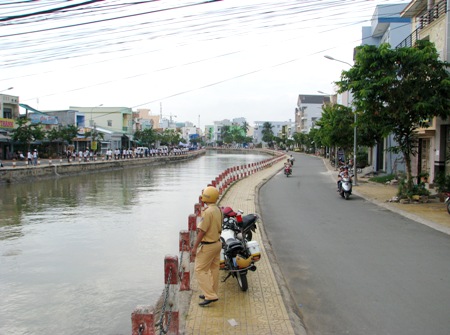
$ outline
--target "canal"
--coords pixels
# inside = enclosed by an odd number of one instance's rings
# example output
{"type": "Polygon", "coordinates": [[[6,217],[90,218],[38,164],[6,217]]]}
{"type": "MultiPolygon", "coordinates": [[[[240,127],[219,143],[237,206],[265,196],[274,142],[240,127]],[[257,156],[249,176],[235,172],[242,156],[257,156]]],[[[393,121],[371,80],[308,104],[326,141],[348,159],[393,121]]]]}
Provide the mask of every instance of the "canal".
{"type": "Polygon", "coordinates": [[[161,166],[143,167],[42,181],[24,184],[2,185],[0,193],[0,334],[19,335],[68,334],[72,335],[131,334],[131,312],[138,305],[150,305],[155,303],[164,289],[163,267],[164,255],[178,255],[179,230],[187,230],[188,216],[194,212],[194,205],[198,200],[201,190],[219,174],[229,167],[260,161],[268,157],[261,154],[220,154],[210,152],[192,161],[161,166]]]}

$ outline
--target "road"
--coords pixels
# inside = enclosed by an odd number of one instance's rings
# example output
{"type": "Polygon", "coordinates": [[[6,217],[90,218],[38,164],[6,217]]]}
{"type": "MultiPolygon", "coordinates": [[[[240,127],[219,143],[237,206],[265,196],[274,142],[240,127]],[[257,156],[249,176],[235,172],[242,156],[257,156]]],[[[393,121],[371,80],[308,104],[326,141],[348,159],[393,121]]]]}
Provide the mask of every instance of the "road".
{"type": "Polygon", "coordinates": [[[266,231],[295,303],[303,317],[309,334],[320,335],[336,334],[379,335],[385,334],[404,335],[425,334],[450,335],[450,236],[430,228],[366,201],[362,198],[354,195],[347,201],[338,196],[334,180],[323,164],[322,159],[294,153],[295,163],[292,176],[287,178],[281,171],[260,189],[259,203],[266,231]]]}

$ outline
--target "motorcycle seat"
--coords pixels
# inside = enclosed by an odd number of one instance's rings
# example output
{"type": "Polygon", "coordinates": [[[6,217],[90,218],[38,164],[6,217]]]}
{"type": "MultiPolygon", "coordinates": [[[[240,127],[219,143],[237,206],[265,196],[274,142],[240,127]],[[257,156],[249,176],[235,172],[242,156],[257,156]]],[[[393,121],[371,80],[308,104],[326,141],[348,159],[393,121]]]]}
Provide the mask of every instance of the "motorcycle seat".
{"type": "Polygon", "coordinates": [[[249,214],[242,217],[242,222],[238,222],[237,224],[240,228],[244,229],[249,226],[253,224],[257,219],[257,216],[254,214],[249,214]]]}

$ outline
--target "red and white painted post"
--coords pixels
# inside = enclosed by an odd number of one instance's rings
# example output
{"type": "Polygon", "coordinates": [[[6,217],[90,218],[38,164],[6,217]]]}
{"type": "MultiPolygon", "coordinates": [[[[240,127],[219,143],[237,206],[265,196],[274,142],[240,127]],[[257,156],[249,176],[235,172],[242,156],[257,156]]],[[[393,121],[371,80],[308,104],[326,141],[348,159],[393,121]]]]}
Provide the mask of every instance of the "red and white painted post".
{"type": "Polygon", "coordinates": [[[186,230],[182,230],[184,231],[180,231],[179,247],[181,264],[180,275],[181,279],[180,284],[180,291],[185,291],[190,290],[190,257],[191,255],[190,232],[186,230]]]}
{"type": "Polygon", "coordinates": [[[163,306],[164,314],[164,318],[168,324],[168,328],[166,334],[173,335],[179,334],[179,298],[178,294],[179,290],[178,285],[178,256],[165,255],[164,266],[165,277],[164,282],[167,288],[168,285],[168,292],[167,297],[169,298],[165,303],[165,309],[163,306]]]}
{"type": "Polygon", "coordinates": [[[131,317],[132,325],[132,335],[156,335],[155,328],[155,314],[154,307],[150,306],[138,306],[132,313],[131,317]]]}
{"type": "MultiPolygon", "coordinates": [[[[197,237],[197,218],[200,217],[195,214],[191,214],[188,218],[188,222],[189,240],[189,245],[190,247],[194,245],[196,237],[197,237]]],[[[194,262],[196,257],[190,254],[190,262],[194,262]]],[[[196,204],[196,206],[199,205],[201,204],[196,204]]]]}

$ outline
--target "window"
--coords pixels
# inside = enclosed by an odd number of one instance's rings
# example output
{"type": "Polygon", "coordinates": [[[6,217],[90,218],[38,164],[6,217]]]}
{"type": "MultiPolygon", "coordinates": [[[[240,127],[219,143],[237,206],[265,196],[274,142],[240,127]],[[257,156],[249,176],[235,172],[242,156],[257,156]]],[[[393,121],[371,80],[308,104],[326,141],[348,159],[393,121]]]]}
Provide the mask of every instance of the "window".
{"type": "Polygon", "coordinates": [[[3,117],[8,119],[12,119],[12,109],[10,108],[6,108],[6,106],[3,110],[3,117]]]}
{"type": "Polygon", "coordinates": [[[108,127],[112,127],[112,120],[108,120],[107,123],[108,127]]]}

